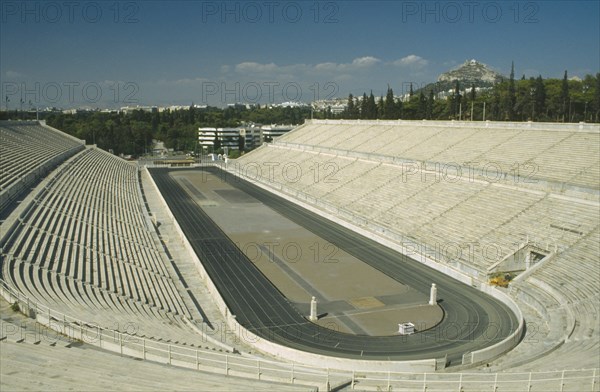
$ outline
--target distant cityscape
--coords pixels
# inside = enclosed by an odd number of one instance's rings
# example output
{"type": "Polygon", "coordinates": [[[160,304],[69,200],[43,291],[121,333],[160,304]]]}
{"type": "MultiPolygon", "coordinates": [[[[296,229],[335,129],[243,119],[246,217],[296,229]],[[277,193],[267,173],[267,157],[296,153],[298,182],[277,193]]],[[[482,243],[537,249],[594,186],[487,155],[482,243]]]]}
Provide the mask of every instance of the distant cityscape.
{"type": "MultiPolygon", "coordinates": [[[[444,73],[438,77],[438,85],[436,91],[436,99],[446,99],[454,93],[454,86],[443,83],[458,80],[466,87],[465,92],[474,87],[478,93],[489,89],[493,84],[501,81],[504,77],[486,65],[473,59],[467,61],[459,67],[444,73]]],[[[187,110],[191,107],[198,109],[207,109],[210,105],[204,104],[200,105],[192,103],[188,105],[129,105],[116,108],[100,108],[87,105],[64,108],[51,106],[37,107],[31,101],[27,102],[21,97],[18,110],[32,112],[61,112],[65,114],[73,114],[89,112],[116,113],[129,113],[138,109],[147,112],[157,111],[161,113],[167,111],[187,110]]],[[[339,114],[345,111],[348,105],[348,97],[335,97],[328,99],[314,100],[310,102],[288,101],[277,103],[270,103],[266,104],[241,102],[226,103],[225,108],[229,107],[250,109],[255,107],[272,108],[311,108],[316,111],[330,110],[332,114],[339,114]]],[[[412,95],[414,85],[410,84],[410,91],[400,95],[394,95],[395,99],[404,102],[408,101],[412,95]]],[[[8,94],[5,99],[5,110],[8,112],[10,99],[8,94]]],[[[429,84],[423,89],[432,88],[433,84],[429,84]]],[[[376,103],[383,97],[375,97],[376,103]]],[[[361,101],[362,97],[357,95],[357,101],[361,101]]],[[[421,90],[415,85],[415,91],[421,90]]],[[[13,110],[17,110],[16,106],[13,110]]]]}
{"type": "MultiPolygon", "coordinates": [[[[156,126],[162,117],[171,118],[163,127],[167,131],[175,126],[173,118],[184,116],[198,120],[195,126],[224,127],[242,126],[249,122],[260,124],[300,124],[306,119],[342,119],[471,120],[565,122],[598,122],[600,118],[599,74],[584,77],[570,76],[566,69],[562,79],[527,76],[516,77],[514,62],[508,77],[496,71],[492,67],[471,58],[458,66],[439,75],[435,82],[418,85],[411,83],[401,85],[400,94],[395,94],[389,84],[385,95],[374,94],[372,90],[343,97],[338,96],[304,102],[300,100],[286,100],[280,103],[244,102],[224,102],[227,95],[222,96],[222,105],[197,104],[193,101],[188,104],[128,104],[109,108],[84,106],[64,108],[54,106],[40,107],[31,101],[27,103],[15,93],[5,97],[4,110],[0,115],[0,119],[42,119],[65,115],[98,115],[105,121],[108,117],[133,114],[136,119],[151,125],[153,134],[158,132],[156,126]]],[[[186,128],[187,142],[193,141],[190,127],[186,128]]],[[[252,146],[254,142],[253,136],[248,138],[246,147],[252,146]]],[[[76,132],[83,133],[85,127],[80,123],[76,132]]],[[[193,126],[192,121],[182,120],[185,126],[193,126]]],[[[161,135],[178,135],[179,131],[161,135]]]]}

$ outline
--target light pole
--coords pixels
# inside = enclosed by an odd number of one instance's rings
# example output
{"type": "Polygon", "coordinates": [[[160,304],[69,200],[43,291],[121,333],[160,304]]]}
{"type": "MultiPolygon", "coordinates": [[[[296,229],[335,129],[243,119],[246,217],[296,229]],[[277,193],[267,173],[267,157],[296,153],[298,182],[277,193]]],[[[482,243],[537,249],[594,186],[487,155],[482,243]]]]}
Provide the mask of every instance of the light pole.
{"type": "Polygon", "coordinates": [[[583,119],[585,123],[587,116],[587,107],[588,103],[586,95],[587,92],[589,87],[587,84],[584,84],[583,87],[583,95],[584,99],[586,99],[585,103],[584,112],[584,117],[583,119]]]}
{"type": "Polygon", "coordinates": [[[484,100],[483,105],[483,113],[482,120],[485,121],[486,117],[486,103],[484,100]]]}
{"type": "Polygon", "coordinates": [[[572,120],[572,114],[571,116],[572,110],[572,100],[570,96],[569,99],[569,114],[568,118],[569,118],[568,122],[572,122],[573,118],[572,120]]]}
{"type": "MultiPolygon", "coordinates": [[[[36,113],[36,121],[39,121],[39,115],[38,108],[37,106],[35,107],[36,113]]],[[[32,108],[33,110],[33,104],[31,100],[29,100],[30,111],[32,108]]]]}
{"type": "Polygon", "coordinates": [[[531,121],[535,121],[535,88],[530,88],[530,97],[532,104],[532,108],[531,121]]]}

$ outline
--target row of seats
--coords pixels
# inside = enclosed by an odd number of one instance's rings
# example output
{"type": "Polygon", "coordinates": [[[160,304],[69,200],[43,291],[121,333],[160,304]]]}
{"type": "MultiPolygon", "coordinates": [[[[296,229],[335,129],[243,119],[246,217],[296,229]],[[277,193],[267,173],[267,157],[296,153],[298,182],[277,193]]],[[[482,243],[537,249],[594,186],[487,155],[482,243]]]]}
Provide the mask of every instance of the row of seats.
{"type": "Polygon", "coordinates": [[[391,157],[422,162],[437,162],[458,164],[479,169],[492,168],[522,180],[537,179],[595,189],[600,188],[600,132],[594,129],[583,131],[565,128],[560,130],[516,128],[497,128],[478,125],[459,127],[446,127],[433,123],[423,124],[419,123],[391,125],[366,122],[351,124],[345,122],[326,124],[314,120],[279,139],[275,143],[331,149],[340,153],[347,151],[391,157]],[[569,159],[575,153],[579,159],[569,159]]]}
{"type": "Polygon", "coordinates": [[[0,127],[0,165],[0,189],[1,193],[14,186],[18,186],[21,179],[36,171],[50,160],[65,154],[64,159],[68,158],[69,152],[74,153],[84,149],[83,142],[69,137],[48,127],[35,123],[1,122],[0,127]]]}
{"type": "Polygon", "coordinates": [[[289,177],[277,172],[267,182],[265,175],[261,180],[300,198],[359,218],[355,223],[377,226],[402,238],[421,244],[441,263],[460,261],[470,273],[485,279],[489,268],[513,253],[525,242],[555,254],[551,259],[533,272],[531,278],[514,285],[525,303],[539,303],[538,310],[548,320],[548,336],[536,336],[542,343],[530,347],[533,353],[517,354],[513,358],[517,363],[530,355],[543,354],[563,341],[569,313],[576,321],[571,336],[555,353],[535,360],[531,365],[519,365],[525,369],[565,369],[597,366],[597,350],[600,345],[600,315],[599,302],[600,272],[598,262],[600,237],[599,204],[596,196],[599,185],[600,133],[593,131],[537,130],[521,128],[490,129],[471,127],[418,126],[365,123],[326,123],[314,121],[237,160],[237,167],[243,174],[245,166],[268,165],[279,168],[295,163],[310,175],[315,163],[335,166],[338,182],[326,184],[313,181],[308,177],[300,181],[290,181],[289,177]],[[509,174],[578,186],[589,195],[584,200],[554,192],[557,188],[551,184],[531,188],[518,182],[486,180],[468,173],[439,172],[431,162],[475,162],[494,162],[515,172],[509,174]],[[405,164],[411,160],[417,160],[418,166],[405,164]],[[581,361],[582,355],[590,360],[581,361]]]}
{"type": "MultiPolygon", "coordinates": [[[[104,329],[114,330],[137,337],[202,347],[206,346],[202,337],[189,329],[177,315],[107,290],[102,289],[77,279],[36,266],[8,256],[6,260],[6,273],[5,277],[10,285],[17,288],[29,298],[37,303],[45,305],[54,311],[80,319],[89,327],[94,327],[98,326],[104,329]]],[[[50,316],[60,322],[62,318],[59,314],[51,313],[50,316]]]]}
{"type": "Polygon", "coordinates": [[[574,313],[576,323],[570,341],[595,340],[591,344],[597,345],[600,338],[600,294],[597,290],[600,286],[600,272],[598,262],[598,255],[600,255],[600,230],[597,225],[593,230],[579,240],[555,258],[550,260],[532,274],[532,277],[544,282],[553,288],[563,296],[561,306],[568,308],[574,313]]]}
{"type": "Polygon", "coordinates": [[[475,180],[468,176],[444,176],[434,172],[410,173],[403,166],[349,157],[268,145],[238,160],[236,169],[247,178],[260,180],[286,189],[290,192],[307,195],[311,199],[351,213],[405,237],[435,248],[451,246],[455,251],[445,259],[459,258],[484,274],[489,267],[517,249],[527,239],[544,247],[566,249],[598,224],[595,203],[564,198],[543,192],[475,180]],[[256,168],[261,168],[263,174],[260,178],[255,175],[256,168]]]}
{"type": "Polygon", "coordinates": [[[192,318],[167,267],[169,263],[158,239],[148,226],[138,187],[138,171],[136,167],[102,150],[88,148],[64,164],[34,199],[26,215],[20,220],[18,228],[4,248],[3,276],[15,287],[33,299],[54,309],[109,328],[114,325],[129,328],[133,325],[138,329],[136,335],[189,343],[203,339],[187,328],[181,317],[192,318]]]}
{"type": "MultiPolygon", "coordinates": [[[[158,354],[157,347],[166,350],[161,353],[163,363],[136,360],[128,356],[121,357],[105,350],[96,350],[86,343],[99,344],[98,330],[85,324],[83,334],[79,334],[79,322],[75,320],[72,331],[75,338],[69,338],[38,324],[33,320],[12,311],[9,304],[0,297],[0,354],[2,390],[11,391],[39,390],[42,384],[45,390],[132,390],[141,391],[174,390],[178,391],[249,390],[306,391],[308,387],[302,379],[302,373],[296,370],[294,385],[289,382],[290,365],[276,372],[271,361],[258,364],[252,359],[240,361],[230,354],[226,359],[225,355],[200,349],[195,357],[196,347],[185,350],[172,344],[172,362],[186,360],[191,369],[163,365],[168,361],[167,345],[146,341],[146,354],[149,358],[158,354]],[[243,371],[244,377],[224,377],[226,361],[231,374],[239,375],[238,371],[243,371]],[[199,372],[192,370],[197,357],[199,372]],[[260,380],[256,380],[256,373],[263,371],[260,380]],[[277,377],[280,383],[265,381],[277,377]]],[[[119,344],[118,335],[106,331],[103,336],[103,343],[119,344]]],[[[122,341],[126,349],[136,342],[141,352],[141,340],[125,335],[122,341]]],[[[51,324],[58,329],[63,326],[60,319],[51,324]]]]}

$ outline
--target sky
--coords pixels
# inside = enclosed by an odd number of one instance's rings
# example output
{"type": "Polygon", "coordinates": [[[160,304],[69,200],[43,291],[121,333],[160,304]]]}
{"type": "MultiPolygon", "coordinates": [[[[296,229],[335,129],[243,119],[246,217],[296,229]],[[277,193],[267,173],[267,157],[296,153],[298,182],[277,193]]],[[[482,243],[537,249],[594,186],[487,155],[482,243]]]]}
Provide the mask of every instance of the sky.
{"type": "Polygon", "coordinates": [[[389,84],[397,96],[407,92],[411,83],[416,87],[435,81],[440,74],[473,58],[508,76],[513,60],[516,75],[562,78],[565,69],[570,77],[600,72],[600,1],[203,1],[1,1],[0,5],[0,74],[2,89],[2,109],[55,106],[63,108],[86,107],[114,108],[141,105],[202,105],[223,106],[234,102],[259,103],[303,102],[368,93],[384,95],[389,84]]]}

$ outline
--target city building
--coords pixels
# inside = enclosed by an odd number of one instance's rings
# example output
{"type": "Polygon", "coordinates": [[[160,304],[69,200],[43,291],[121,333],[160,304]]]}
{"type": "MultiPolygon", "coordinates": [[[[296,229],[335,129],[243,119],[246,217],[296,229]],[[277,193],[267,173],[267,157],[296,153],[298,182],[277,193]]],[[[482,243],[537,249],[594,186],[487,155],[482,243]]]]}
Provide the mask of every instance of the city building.
{"type": "Polygon", "coordinates": [[[253,125],[242,127],[240,129],[240,137],[243,137],[244,141],[244,150],[248,151],[258,147],[262,144],[262,127],[257,124],[251,124],[253,125]]]}
{"type": "Polygon", "coordinates": [[[286,133],[294,129],[295,125],[277,125],[273,124],[266,126],[262,126],[262,141],[267,143],[272,142],[274,138],[281,136],[286,133]]]}
{"type": "Polygon", "coordinates": [[[240,128],[199,128],[198,137],[198,141],[201,147],[210,150],[214,149],[215,142],[218,141],[220,148],[226,148],[235,150],[239,149],[240,128]]]}

